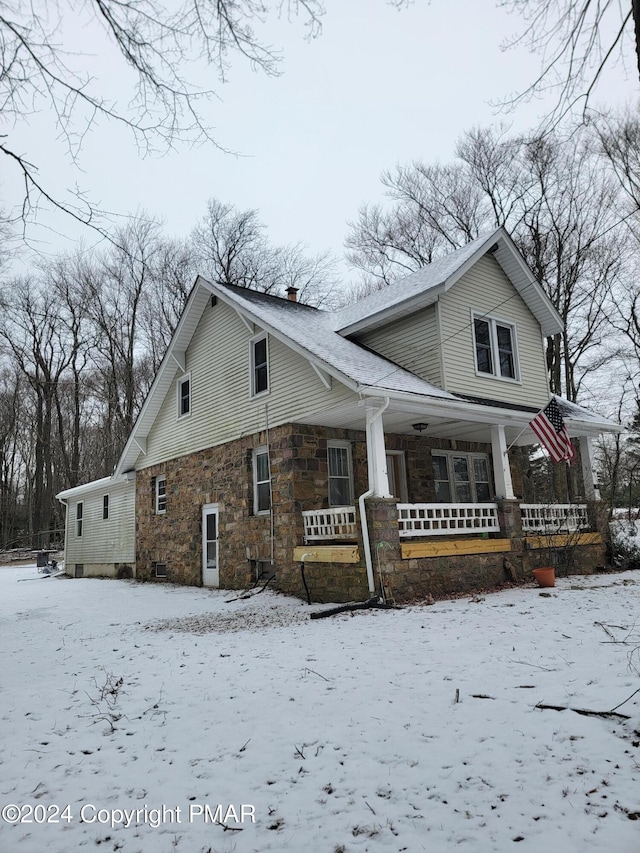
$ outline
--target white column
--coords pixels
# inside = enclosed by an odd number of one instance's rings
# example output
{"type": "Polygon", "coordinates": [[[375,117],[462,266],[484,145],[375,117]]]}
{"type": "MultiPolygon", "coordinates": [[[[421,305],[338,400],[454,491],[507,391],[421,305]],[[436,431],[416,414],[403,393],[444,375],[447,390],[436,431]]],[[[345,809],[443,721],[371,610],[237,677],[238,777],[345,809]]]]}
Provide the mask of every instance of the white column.
{"type": "Polygon", "coordinates": [[[387,498],[391,496],[388,483],[386,453],[382,415],[388,404],[388,400],[382,405],[367,401],[366,406],[366,430],[369,488],[372,492],[371,496],[387,498]]]}
{"type": "Polygon", "coordinates": [[[513,491],[510,466],[507,450],[507,446],[505,434],[505,429],[503,425],[491,425],[491,433],[492,455],[495,481],[496,495],[500,496],[506,499],[515,499],[515,495],[513,491]]]}
{"type": "Polygon", "coordinates": [[[594,460],[593,442],[591,438],[586,436],[580,436],[579,440],[585,499],[589,501],[600,501],[601,497],[598,485],[598,480],[594,460]]]}

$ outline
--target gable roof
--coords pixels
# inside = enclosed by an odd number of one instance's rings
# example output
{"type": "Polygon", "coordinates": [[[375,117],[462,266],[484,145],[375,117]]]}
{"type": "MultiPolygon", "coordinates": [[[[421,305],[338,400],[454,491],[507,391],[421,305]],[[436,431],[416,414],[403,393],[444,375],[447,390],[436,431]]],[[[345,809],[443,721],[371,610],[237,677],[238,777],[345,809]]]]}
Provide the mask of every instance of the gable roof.
{"type": "Polygon", "coordinates": [[[540,285],[536,280],[504,228],[499,228],[484,235],[402,279],[373,293],[354,304],[334,313],[335,328],[341,335],[350,336],[382,326],[434,303],[441,293],[448,291],[486,252],[491,252],[527,306],[539,323],[545,336],[553,335],[562,331],[562,321],[556,310],[540,285]]]}
{"type": "MultiPolygon", "coordinates": [[[[308,360],[324,382],[331,375],[354,392],[366,395],[417,395],[457,407],[471,405],[462,396],[448,392],[351,339],[346,335],[385,324],[436,300],[439,293],[449,288],[481,257],[490,249],[540,324],[545,335],[554,334],[562,328],[560,318],[542,289],[537,283],[506,232],[501,228],[476,240],[397,283],[339,311],[329,312],[260,292],[227,284],[212,283],[198,275],[170,343],[114,472],[116,476],[133,468],[140,452],[146,452],[146,439],[178,371],[184,372],[186,351],[205,307],[213,294],[232,307],[249,327],[266,331],[308,360]]],[[[581,421],[577,408],[571,415],[581,421]]]]}

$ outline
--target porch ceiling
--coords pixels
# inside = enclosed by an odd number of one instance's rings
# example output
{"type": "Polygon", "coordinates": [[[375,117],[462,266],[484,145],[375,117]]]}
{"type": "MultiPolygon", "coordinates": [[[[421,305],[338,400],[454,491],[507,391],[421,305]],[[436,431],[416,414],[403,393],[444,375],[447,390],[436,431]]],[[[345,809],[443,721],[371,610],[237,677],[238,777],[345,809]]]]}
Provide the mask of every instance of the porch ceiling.
{"type": "MultiPolygon", "coordinates": [[[[462,440],[487,443],[491,442],[491,424],[501,423],[505,425],[505,432],[508,443],[514,441],[532,417],[530,413],[512,412],[506,413],[500,410],[494,410],[488,414],[485,422],[480,421],[477,414],[469,413],[468,419],[435,412],[433,407],[392,400],[383,415],[384,432],[391,433],[462,440]],[[413,423],[428,423],[428,428],[421,432],[414,430],[413,423]]],[[[300,418],[299,422],[328,427],[359,430],[364,431],[366,417],[364,405],[355,402],[317,412],[300,418]]],[[[538,441],[532,431],[528,430],[518,439],[518,444],[533,444],[538,441]]]]}
{"type": "MultiPolygon", "coordinates": [[[[528,411],[514,408],[502,408],[498,405],[485,405],[459,400],[454,408],[449,400],[424,400],[391,398],[383,416],[384,432],[487,443],[491,443],[491,426],[497,424],[504,426],[507,444],[530,445],[539,443],[537,437],[527,426],[535,414],[535,410],[528,411]],[[413,428],[414,423],[425,423],[429,426],[420,432],[413,428]]],[[[365,431],[366,413],[364,401],[354,400],[347,403],[300,417],[297,422],[328,427],[361,430],[365,431]]],[[[571,437],[584,436],[596,437],[603,431],[607,431],[606,423],[579,421],[573,423],[569,420],[566,424],[571,437]]]]}

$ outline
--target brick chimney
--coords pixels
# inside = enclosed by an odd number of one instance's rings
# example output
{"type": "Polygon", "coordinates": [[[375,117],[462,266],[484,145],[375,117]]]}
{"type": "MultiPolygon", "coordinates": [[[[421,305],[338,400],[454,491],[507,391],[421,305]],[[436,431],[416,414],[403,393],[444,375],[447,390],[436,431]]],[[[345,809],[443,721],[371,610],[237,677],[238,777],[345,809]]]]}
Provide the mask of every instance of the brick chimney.
{"type": "Polygon", "coordinates": [[[298,288],[291,286],[286,289],[287,295],[287,299],[293,302],[297,302],[298,288]]]}

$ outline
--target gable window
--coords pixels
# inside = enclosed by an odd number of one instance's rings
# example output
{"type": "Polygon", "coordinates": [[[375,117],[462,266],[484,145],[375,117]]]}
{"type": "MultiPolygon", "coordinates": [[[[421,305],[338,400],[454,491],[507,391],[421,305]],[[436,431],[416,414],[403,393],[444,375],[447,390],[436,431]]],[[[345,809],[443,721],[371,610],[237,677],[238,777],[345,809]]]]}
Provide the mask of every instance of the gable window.
{"type": "Polygon", "coordinates": [[[154,489],[155,495],[155,514],[162,514],[166,513],[166,476],[160,476],[155,479],[155,485],[154,489]]]}
{"type": "Polygon", "coordinates": [[[103,503],[102,516],[103,520],[109,520],[109,494],[105,494],[103,497],[103,503]]]}
{"type": "Polygon", "coordinates": [[[267,513],[271,510],[271,497],[269,456],[267,448],[264,447],[254,450],[253,457],[254,513],[254,514],[267,513]]]}
{"type": "Polygon", "coordinates": [[[353,480],[351,454],[351,446],[349,442],[341,441],[327,441],[327,450],[329,506],[343,506],[350,505],[353,500],[353,480]]]}
{"type": "Polygon", "coordinates": [[[251,340],[251,395],[254,396],[268,391],[268,339],[266,333],[251,340]]]}
{"type": "Polygon", "coordinates": [[[476,368],[477,372],[495,377],[515,380],[519,379],[516,351],[515,327],[511,324],[500,321],[484,316],[480,317],[476,316],[473,321],[473,328],[476,368]]]}
{"type": "Polygon", "coordinates": [[[191,404],[191,389],[190,374],[186,374],[178,379],[177,391],[178,417],[190,414],[191,404]]]}
{"type": "Polygon", "coordinates": [[[78,502],[76,505],[76,536],[81,538],[83,531],[83,502],[78,502]]]}
{"type": "Polygon", "coordinates": [[[485,502],[491,500],[491,489],[489,460],[486,454],[474,454],[449,451],[433,451],[432,456],[432,465],[435,489],[435,497],[437,502],[472,503],[485,502]]]}

